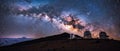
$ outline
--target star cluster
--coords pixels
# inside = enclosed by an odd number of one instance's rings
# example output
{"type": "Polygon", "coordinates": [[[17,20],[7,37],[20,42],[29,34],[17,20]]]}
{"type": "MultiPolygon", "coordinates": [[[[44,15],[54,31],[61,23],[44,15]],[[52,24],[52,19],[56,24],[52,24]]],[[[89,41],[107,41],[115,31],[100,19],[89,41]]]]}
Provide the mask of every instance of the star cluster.
{"type": "Polygon", "coordinates": [[[120,23],[119,18],[120,20],[120,12],[119,14],[120,8],[120,1],[118,0],[73,0],[42,0],[8,0],[10,1],[2,0],[4,1],[0,1],[0,13],[1,17],[0,22],[0,37],[9,37],[13,36],[13,37],[17,35],[18,36],[22,37],[23,36],[33,38],[37,38],[41,37],[48,36],[61,33],[65,31],[65,32],[72,33],[82,36],[83,32],[86,30],[88,30],[92,32],[94,38],[97,38],[100,31],[104,31],[112,38],[116,39],[120,39],[120,28],[119,30],[120,23]]]}

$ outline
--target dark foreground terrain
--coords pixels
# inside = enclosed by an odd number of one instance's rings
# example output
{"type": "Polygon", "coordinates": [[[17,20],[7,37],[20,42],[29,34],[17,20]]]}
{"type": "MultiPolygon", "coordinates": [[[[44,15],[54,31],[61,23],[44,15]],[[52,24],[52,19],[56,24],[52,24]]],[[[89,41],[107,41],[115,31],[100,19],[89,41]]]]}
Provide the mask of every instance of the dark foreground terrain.
{"type": "Polygon", "coordinates": [[[70,34],[64,33],[63,34],[52,36],[44,38],[36,39],[37,40],[28,41],[20,43],[19,43],[12,45],[0,47],[0,51],[120,51],[120,41],[111,40],[107,40],[95,39],[84,39],[80,37],[77,37],[77,39],[71,39],[73,40],[68,39],[69,35],[70,34]]]}

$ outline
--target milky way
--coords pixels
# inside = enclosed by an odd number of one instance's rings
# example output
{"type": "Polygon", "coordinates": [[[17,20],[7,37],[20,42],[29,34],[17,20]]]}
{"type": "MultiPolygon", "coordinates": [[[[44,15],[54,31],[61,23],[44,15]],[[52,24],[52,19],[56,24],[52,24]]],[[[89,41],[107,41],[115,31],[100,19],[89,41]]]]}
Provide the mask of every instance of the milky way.
{"type": "Polygon", "coordinates": [[[84,35],[82,35],[85,30],[87,30],[91,31],[93,37],[96,38],[98,37],[98,33],[101,31],[105,31],[111,37],[109,38],[120,39],[120,28],[119,30],[120,23],[119,18],[120,20],[120,12],[119,14],[120,8],[120,1],[118,0],[98,0],[63,0],[43,0],[45,1],[39,0],[18,0],[20,1],[12,0],[7,1],[5,0],[1,0],[0,3],[0,16],[1,14],[0,21],[0,37],[23,37],[36,38],[53,35],[59,34],[64,32],[73,33],[82,36],[84,35]],[[68,24],[72,19],[74,23],[68,24]],[[74,27],[73,25],[79,25],[74,27]]]}

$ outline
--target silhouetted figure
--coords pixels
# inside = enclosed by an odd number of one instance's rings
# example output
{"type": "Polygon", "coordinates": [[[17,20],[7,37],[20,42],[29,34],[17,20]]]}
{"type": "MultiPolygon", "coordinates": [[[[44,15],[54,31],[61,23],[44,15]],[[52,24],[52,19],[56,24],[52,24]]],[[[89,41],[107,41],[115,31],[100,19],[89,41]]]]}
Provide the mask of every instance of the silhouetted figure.
{"type": "Polygon", "coordinates": [[[102,39],[108,39],[109,36],[108,36],[106,32],[100,32],[99,34],[99,38],[102,39]]]}
{"type": "Polygon", "coordinates": [[[84,34],[84,38],[89,39],[93,38],[91,36],[91,32],[89,31],[85,31],[84,34]]]}

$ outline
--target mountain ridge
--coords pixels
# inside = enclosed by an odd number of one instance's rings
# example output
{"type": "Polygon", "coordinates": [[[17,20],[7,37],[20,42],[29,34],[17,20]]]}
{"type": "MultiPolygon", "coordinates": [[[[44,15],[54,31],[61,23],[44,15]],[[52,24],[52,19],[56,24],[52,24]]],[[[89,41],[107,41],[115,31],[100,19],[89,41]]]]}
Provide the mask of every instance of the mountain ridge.
{"type": "Polygon", "coordinates": [[[87,50],[92,51],[109,51],[107,50],[112,51],[110,50],[115,51],[119,51],[120,49],[119,50],[120,46],[120,41],[105,39],[83,39],[82,37],[78,37],[81,39],[69,39],[69,34],[68,33],[64,33],[62,34],[56,35],[43,38],[32,40],[31,41],[27,41],[15,44],[8,46],[0,47],[0,51],[2,50],[3,51],[12,51],[10,50],[15,51],[17,50],[20,51],[89,51],[87,50]],[[19,50],[17,49],[21,49],[19,50]]]}

